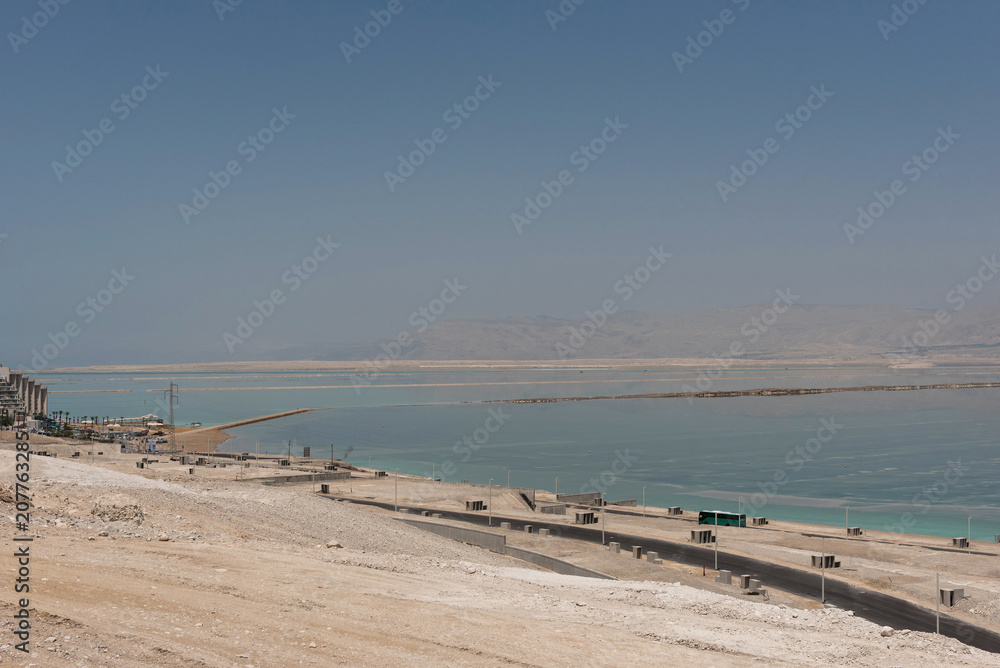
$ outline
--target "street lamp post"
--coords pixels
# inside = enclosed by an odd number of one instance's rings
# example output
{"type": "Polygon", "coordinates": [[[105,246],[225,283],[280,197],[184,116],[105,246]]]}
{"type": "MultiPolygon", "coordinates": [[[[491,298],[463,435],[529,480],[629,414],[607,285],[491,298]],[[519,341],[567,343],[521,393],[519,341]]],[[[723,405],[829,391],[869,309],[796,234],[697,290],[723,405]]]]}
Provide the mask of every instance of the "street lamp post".
{"type": "Polygon", "coordinates": [[[825,603],[825,537],[821,539],[821,603],[825,603]]]}
{"type": "Polygon", "coordinates": [[[715,566],[715,570],[718,570],[718,536],[719,532],[718,517],[718,513],[716,510],[715,517],[715,566]]]}
{"type": "Polygon", "coordinates": [[[602,545],[606,544],[605,540],[606,518],[607,514],[606,507],[604,503],[604,493],[601,494],[602,508],[602,545]]]}
{"type": "Polygon", "coordinates": [[[645,491],[646,487],[644,485],[642,488],[643,509],[643,516],[645,516],[646,512],[645,491]]]}
{"type": "Polygon", "coordinates": [[[936,604],[936,634],[940,634],[940,575],[938,572],[936,575],[935,598],[936,604]]]}
{"type": "Polygon", "coordinates": [[[492,524],[492,504],[491,500],[492,488],[492,479],[489,479],[488,513],[489,517],[488,524],[491,528],[492,524]]]}
{"type": "Polygon", "coordinates": [[[395,493],[394,506],[394,511],[398,513],[398,468],[395,469],[394,484],[395,493]]]}

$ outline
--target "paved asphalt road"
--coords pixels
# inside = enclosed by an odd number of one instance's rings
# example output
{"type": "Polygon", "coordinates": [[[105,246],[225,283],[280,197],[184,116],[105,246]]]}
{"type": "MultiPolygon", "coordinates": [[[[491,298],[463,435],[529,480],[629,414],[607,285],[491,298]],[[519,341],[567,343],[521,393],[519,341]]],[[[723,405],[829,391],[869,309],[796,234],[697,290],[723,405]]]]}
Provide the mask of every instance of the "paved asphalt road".
{"type": "MultiPolygon", "coordinates": [[[[926,632],[935,632],[935,612],[898,598],[828,578],[825,589],[827,602],[880,625],[926,632]]],[[[763,585],[804,597],[819,599],[822,578],[818,571],[806,571],[719,551],[719,568],[732,571],[734,575],[747,574],[762,581],[763,585]]],[[[694,566],[714,565],[714,549],[607,531],[606,542],[618,542],[626,549],[633,545],[641,545],[645,551],[656,551],[663,559],[694,566]]],[[[968,624],[942,614],[940,620],[941,635],[953,637],[973,647],[1000,654],[1000,634],[968,624]]],[[[495,516],[491,519],[495,527],[500,521],[510,522],[513,530],[523,530],[524,524],[531,524],[535,529],[548,528],[556,535],[588,542],[601,543],[601,529],[597,528],[495,516]]],[[[437,509],[406,505],[411,510],[441,512],[445,517],[485,526],[489,517],[484,513],[446,512],[437,509]]],[[[358,499],[344,499],[354,503],[392,509],[394,504],[358,499]]]]}

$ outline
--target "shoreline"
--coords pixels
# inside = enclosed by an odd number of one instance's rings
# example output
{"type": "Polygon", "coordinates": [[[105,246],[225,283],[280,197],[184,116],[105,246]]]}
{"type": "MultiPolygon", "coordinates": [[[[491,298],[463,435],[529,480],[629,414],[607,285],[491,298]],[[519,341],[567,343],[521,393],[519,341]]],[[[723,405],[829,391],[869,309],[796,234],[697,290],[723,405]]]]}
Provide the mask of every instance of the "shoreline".
{"type": "Polygon", "coordinates": [[[979,389],[1000,387],[1000,382],[985,382],[983,383],[950,383],[919,385],[872,386],[814,388],[762,388],[742,390],[691,392],[651,393],[628,395],[604,395],[584,397],[564,397],[488,400],[467,403],[513,403],[517,404],[550,403],[573,401],[680,398],[727,398],[747,396],[775,396],[779,397],[811,395],[844,392],[905,391],[952,389],[979,389]]]}
{"type": "Polygon", "coordinates": [[[190,429],[174,434],[178,445],[185,451],[188,446],[197,447],[199,439],[207,452],[215,452],[217,446],[235,437],[224,430],[311,412],[322,409],[305,408],[273,414],[245,419],[214,426],[190,429]]]}

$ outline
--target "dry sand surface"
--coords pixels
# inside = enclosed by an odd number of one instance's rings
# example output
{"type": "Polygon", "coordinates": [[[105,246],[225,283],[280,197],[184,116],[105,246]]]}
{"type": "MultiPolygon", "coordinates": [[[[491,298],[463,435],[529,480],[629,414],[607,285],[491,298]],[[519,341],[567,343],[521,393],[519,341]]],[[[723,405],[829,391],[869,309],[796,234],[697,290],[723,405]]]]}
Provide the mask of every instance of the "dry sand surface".
{"type": "MultiPolygon", "coordinates": [[[[805,609],[696,589],[677,580],[603,580],[565,576],[405,526],[385,513],[318,497],[307,487],[274,487],[234,480],[233,469],[199,469],[194,476],[162,459],[150,469],[136,469],[134,455],[104,456],[95,465],[61,457],[32,459],[32,653],[27,657],[12,648],[13,559],[0,587],[4,622],[0,664],[46,666],[294,666],[298,665],[401,666],[595,666],[642,665],[773,666],[910,666],[943,665],[1000,666],[1000,658],[933,635],[900,631],[884,637],[879,627],[837,609],[805,609]]],[[[0,451],[0,482],[12,481],[14,459],[9,440],[0,451]]],[[[5,515],[13,516],[9,483],[0,490],[5,515]]],[[[3,525],[5,545],[12,545],[13,517],[3,525]]]]}

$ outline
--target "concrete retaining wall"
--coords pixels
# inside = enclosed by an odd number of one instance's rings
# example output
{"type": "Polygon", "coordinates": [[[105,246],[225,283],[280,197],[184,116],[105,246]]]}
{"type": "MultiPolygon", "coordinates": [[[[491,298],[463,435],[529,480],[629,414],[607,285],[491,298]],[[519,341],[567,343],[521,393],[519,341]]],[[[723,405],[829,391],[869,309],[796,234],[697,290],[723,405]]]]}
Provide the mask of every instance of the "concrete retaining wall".
{"type": "Polygon", "coordinates": [[[607,575],[566,562],[552,557],[527,550],[510,546],[506,546],[505,554],[538,565],[555,572],[562,574],[603,579],[616,579],[607,575]]]}
{"type": "Polygon", "coordinates": [[[261,482],[265,485],[272,485],[294,483],[304,483],[314,481],[347,480],[351,478],[350,472],[326,472],[322,473],[289,475],[262,479],[261,482]]]}
{"type": "Polygon", "coordinates": [[[394,518],[400,522],[449,538],[536,564],[557,573],[578,576],[605,579],[615,579],[607,575],[578,566],[565,561],[527,550],[506,545],[506,537],[503,535],[458,527],[402,518],[394,518]]]}
{"type": "Polygon", "coordinates": [[[587,505],[601,505],[601,497],[600,493],[586,493],[584,494],[561,494],[556,497],[558,502],[573,503],[587,505]]]}
{"type": "Polygon", "coordinates": [[[397,518],[397,520],[409,525],[461,542],[484,548],[494,552],[504,554],[506,539],[504,535],[447,525],[397,518]]]}

